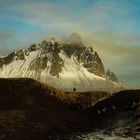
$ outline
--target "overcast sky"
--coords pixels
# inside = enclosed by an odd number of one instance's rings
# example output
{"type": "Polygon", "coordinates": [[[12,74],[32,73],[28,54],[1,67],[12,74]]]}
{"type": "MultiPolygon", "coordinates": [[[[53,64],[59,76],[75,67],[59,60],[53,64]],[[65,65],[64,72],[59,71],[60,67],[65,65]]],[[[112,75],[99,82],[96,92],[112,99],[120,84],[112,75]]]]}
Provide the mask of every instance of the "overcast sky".
{"type": "Polygon", "coordinates": [[[140,88],[140,0],[0,0],[0,55],[4,55],[12,51],[23,48],[27,48],[31,44],[39,42],[51,35],[58,38],[59,37],[67,36],[74,32],[80,34],[82,38],[87,45],[93,45],[95,50],[98,52],[106,68],[108,68],[115,72],[118,77],[120,81],[122,81],[127,84],[140,88]]]}

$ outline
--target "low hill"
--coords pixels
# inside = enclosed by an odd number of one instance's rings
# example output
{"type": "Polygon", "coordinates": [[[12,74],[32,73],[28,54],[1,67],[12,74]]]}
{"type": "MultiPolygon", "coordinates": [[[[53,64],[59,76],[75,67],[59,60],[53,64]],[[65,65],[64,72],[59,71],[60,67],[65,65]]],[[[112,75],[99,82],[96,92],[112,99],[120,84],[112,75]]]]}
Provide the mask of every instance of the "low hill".
{"type": "Polygon", "coordinates": [[[100,101],[90,108],[90,112],[92,112],[92,115],[94,119],[92,120],[92,124],[94,124],[93,130],[94,128],[94,131],[96,127],[98,129],[105,132],[103,133],[113,137],[115,135],[120,137],[120,136],[126,139],[139,139],[140,137],[140,90],[125,90],[114,94],[108,98],[104,99],[105,100],[100,101]]]}
{"type": "Polygon", "coordinates": [[[21,79],[0,79],[0,139],[7,140],[28,140],[32,139],[36,140],[40,139],[44,140],[45,139],[68,139],[68,137],[64,137],[77,133],[80,133],[98,129],[106,129],[107,132],[121,127],[123,131],[116,131],[121,135],[125,134],[128,136],[127,132],[129,132],[129,130],[133,130],[133,134],[138,133],[139,127],[135,127],[140,125],[137,120],[140,119],[140,102],[140,90],[127,90],[111,95],[105,92],[99,91],[95,92],[66,92],[58,90],[50,86],[44,85],[32,79],[23,78],[21,79]],[[124,119],[126,120],[125,127],[117,126],[117,122],[124,119]],[[123,115],[128,113],[128,116],[123,115]]]}
{"type": "Polygon", "coordinates": [[[91,123],[92,116],[90,116],[90,112],[86,111],[86,108],[92,105],[92,102],[95,101],[95,102],[100,98],[110,95],[104,92],[94,92],[95,94],[91,92],[84,93],[70,92],[64,93],[66,92],[61,91],[49,86],[44,85],[34,80],[30,79],[22,78],[24,79],[0,79],[0,129],[1,135],[0,133],[0,138],[8,139],[12,140],[21,139],[43,139],[44,137],[48,139],[53,136],[62,135],[69,133],[80,131],[87,130],[91,127],[91,123]],[[93,100],[90,100],[92,96],[93,100]]]}

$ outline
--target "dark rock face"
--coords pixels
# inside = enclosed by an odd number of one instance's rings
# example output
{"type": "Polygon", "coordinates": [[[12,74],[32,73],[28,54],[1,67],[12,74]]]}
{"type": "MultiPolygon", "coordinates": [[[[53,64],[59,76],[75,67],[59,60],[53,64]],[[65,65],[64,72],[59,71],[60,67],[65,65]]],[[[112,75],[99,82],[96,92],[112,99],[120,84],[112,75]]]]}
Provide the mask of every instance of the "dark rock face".
{"type": "Polygon", "coordinates": [[[30,51],[36,51],[36,44],[34,44],[32,45],[27,49],[30,51]]]}
{"type": "Polygon", "coordinates": [[[61,72],[64,62],[63,61],[59,56],[60,48],[59,48],[57,43],[53,44],[49,42],[43,41],[43,47],[38,49],[41,49],[40,56],[39,56],[31,62],[30,67],[29,65],[29,70],[33,70],[38,74],[40,74],[41,70],[43,70],[50,67],[50,71],[49,72],[52,76],[56,76],[59,77],[59,73],[61,72]],[[50,62],[51,64],[51,66],[49,66],[48,67],[47,62],[50,62]]]}
{"type": "Polygon", "coordinates": [[[14,60],[15,52],[14,52],[10,54],[9,55],[3,58],[0,58],[0,67],[1,67],[5,64],[6,65],[10,63],[14,60]]]}
{"type": "Polygon", "coordinates": [[[118,83],[118,80],[115,74],[109,70],[107,70],[106,75],[108,79],[109,77],[109,80],[113,81],[118,83]]]}
{"type": "Polygon", "coordinates": [[[72,34],[69,38],[69,39],[68,43],[65,43],[62,48],[62,50],[66,53],[68,57],[71,57],[73,55],[76,59],[78,63],[82,63],[85,68],[90,72],[95,74],[99,76],[103,76],[104,78],[105,74],[105,71],[104,66],[97,52],[94,51],[92,47],[88,47],[84,46],[82,41],[81,40],[80,36],[79,36],[76,34],[72,34]],[[72,42],[76,42],[72,40],[79,40],[75,43],[72,42]]]}
{"type": "Polygon", "coordinates": [[[69,56],[67,57],[71,57],[72,55],[77,58],[78,63],[82,63],[85,68],[90,72],[95,74],[99,76],[104,76],[105,74],[104,66],[100,58],[97,53],[97,52],[92,51],[92,48],[88,48],[84,46],[83,47],[74,45],[67,45],[65,44],[63,48],[63,49],[66,53],[69,56]]]}
{"type": "Polygon", "coordinates": [[[83,56],[87,58],[82,59],[84,60],[84,62],[83,66],[90,72],[95,74],[99,76],[104,76],[105,74],[105,72],[103,64],[100,58],[97,53],[96,51],[93,56],[93,54],[90,54],[90,51],[87,51],[87,55],[83,56]]]}

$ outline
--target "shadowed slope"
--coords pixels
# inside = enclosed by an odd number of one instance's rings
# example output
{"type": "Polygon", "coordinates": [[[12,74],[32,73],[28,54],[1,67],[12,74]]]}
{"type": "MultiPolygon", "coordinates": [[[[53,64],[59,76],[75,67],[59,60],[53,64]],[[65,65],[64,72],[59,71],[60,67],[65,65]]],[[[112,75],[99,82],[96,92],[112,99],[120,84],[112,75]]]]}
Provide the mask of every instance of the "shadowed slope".
{"type": "MultiPolygon", "coordinates": [[[[91,99],[89,98],[89,94],[91,98],[91,92],[83,93],[69,92],[65,93],[62,91],[57,90],[49,86],[40,83],[34,80],[24,78],[26,79],[0,79],[0,133],[1,131],[0,137],[4,135],[5,139],[42,139],[46,138],[49,139],[49,136],[54,137],[58,135],[62,135],[78,131],[88,130],[91,126],[91,121],[92,117],[90,116],[90,112],[86,111],[86,107],[91,106],[91,99]]],[[[103,95],[104,96],[108,96],[108,94],[103,92],[103,95]]],[[[103,96],[98,96],[97,99],[103,96]]]]}
{"type": "MultiPolygon", "coordinates": [[[[139,112],[140,90],[122,91],[111,96],[107,93],[103,92],[74,92],[64,92],[56,89],[50,86],[44,85],[34,80],[24,78],[26,79],[0,79],[0,138],[13,140],[27,140],[32,139],[36,140],[41,139],[57,139],[58,137],[63,138],[68,140],[69,136],[65,138],[66,134],[68,136],[74,133],[90,130],[95,130],[95,128],[107,128],[111,131],[118,126],[116,126],[116,122],[120,120],[122,114],[127,114],[133,116],[131,125],[135,130],[135,124],[139,118],[138,114],[139,112]]],[[[130,122],[129,120],[126,124],[126,126],[129,126],[130,122]]],[[[127,115],[125,119],[127,120],[127,115]]]]}

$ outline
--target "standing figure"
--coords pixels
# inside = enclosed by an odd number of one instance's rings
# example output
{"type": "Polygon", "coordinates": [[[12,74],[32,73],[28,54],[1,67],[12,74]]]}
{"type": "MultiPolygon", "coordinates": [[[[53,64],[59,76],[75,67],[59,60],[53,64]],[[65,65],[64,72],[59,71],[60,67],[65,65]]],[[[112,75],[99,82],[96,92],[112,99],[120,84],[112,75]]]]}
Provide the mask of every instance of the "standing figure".
{"type": "Polygon", "coordinates": [[[76,88],[74,86],[73,91],[74,92],[76,92],[76,88]]]}

